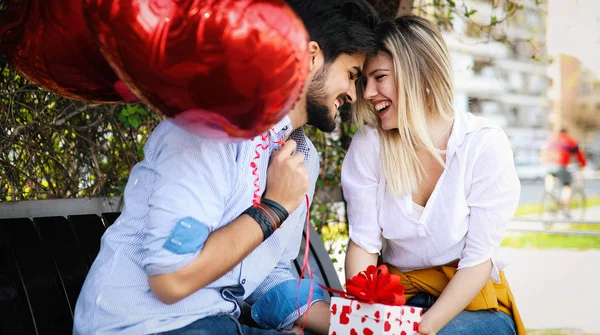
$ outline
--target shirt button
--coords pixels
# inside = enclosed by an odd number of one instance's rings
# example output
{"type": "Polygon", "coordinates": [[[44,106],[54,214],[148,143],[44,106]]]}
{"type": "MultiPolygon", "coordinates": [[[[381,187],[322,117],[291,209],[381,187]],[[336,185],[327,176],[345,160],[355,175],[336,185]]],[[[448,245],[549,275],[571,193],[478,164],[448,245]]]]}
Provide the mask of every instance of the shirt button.
{"type": "Polygon", "coordinates": [[[102,296],[100,295],[99,295],[96,300],[96,302],[98,305],[101,301],[102,300],[102,296]]]}
{"type": "Polygon", "coordinates": [[[245,284],[246,283],[246,279],[242,279],[241,284],[245,284]]]}

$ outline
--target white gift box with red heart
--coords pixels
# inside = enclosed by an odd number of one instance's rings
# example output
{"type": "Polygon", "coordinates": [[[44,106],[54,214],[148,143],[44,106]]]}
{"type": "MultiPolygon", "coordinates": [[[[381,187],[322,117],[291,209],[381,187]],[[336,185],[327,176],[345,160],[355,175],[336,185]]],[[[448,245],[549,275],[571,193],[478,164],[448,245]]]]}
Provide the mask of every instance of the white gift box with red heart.
{"type": "Polygon", "coordinates": [[[332,297],[330,306],[331,316],[330,322],[329,335],[416,335],[423,312],[421,308],[409,306],[392,306],[381,304],[373,304],[365,303],[354,300],[337,297],[332,297]]]}

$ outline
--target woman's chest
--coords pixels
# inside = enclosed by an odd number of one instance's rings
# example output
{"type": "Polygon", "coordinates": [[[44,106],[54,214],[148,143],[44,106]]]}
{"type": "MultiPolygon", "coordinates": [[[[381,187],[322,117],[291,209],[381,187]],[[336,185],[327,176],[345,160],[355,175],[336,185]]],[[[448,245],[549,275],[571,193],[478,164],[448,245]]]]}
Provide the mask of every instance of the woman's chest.
{"type": "Polygon", "coordinates": [[[469,189],[464,171],[450,167],[446,171],[441,173],[436,182],[429,186],[428,199],[420,205],[425,205],[421,214],[415,213],[414,203],[418,203],[415,198],[415,194],[402,196],[395,196],[386,189],[383,195],[379,212],[379,224],[385,238],[404,240],[429,237],[435,234],[450,235],[462,231],[461,227],[468,223],[468,218],[470,210],[467,204],[467,198],[469,189]]]}
{"type": "MultiPolygon", "coordinates": [[[[441,180],[444,171],[444,167],[439,160],[429,153],[416,152],[419,160],[423,167],[424,171],[422,178],[422,181],[412,195],[412,201],[421,206],[425,207],[437,185],[441,180]]],[[[445,156],[441,156],[442,160],[444,160],[445,156]]]]}

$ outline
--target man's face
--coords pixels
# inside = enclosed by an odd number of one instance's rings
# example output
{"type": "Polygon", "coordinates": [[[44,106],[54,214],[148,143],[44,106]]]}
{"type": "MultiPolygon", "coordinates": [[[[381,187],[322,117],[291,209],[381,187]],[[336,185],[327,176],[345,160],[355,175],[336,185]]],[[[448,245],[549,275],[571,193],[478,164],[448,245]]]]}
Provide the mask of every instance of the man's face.
{"type": "Polygon", "coordinates": [[[356,100],[356,80],[360,77],[365,59],[365,55],[359,54],[352,55],[342,54],[332,62],[324,64],[315,74],[308,87],[306,99],[306,104],[308,119],[307,123],[325,132],[331,132],[335,130],[336,126],[335,119],[339,109],[345,102],[354,103],[356,100]]]}

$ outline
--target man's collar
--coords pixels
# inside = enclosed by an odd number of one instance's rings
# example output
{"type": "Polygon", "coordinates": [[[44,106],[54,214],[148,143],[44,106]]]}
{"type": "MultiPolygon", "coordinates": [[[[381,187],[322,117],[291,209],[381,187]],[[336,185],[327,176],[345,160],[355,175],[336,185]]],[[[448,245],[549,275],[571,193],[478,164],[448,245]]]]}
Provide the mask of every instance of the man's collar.
{"type": "Polygon", "coordinates": [[[287,115],[270,129],[271,139],[272,143],[282,140],[292,139],[296,141],[296,152],[302,152],[305,156],[305,163],[308,162],[311,152],[306,136],[302,127],[294,130],[290,119],[287,115]]]}
{"type": "Polygon", "coordinates": [[[272,135],[274,135],[278,140],[286,138],[292,133],[293,129],[291,122],[291,121],[288,115],[286,115],[286,116],[274,125],[271,129],[272,135]]]}

